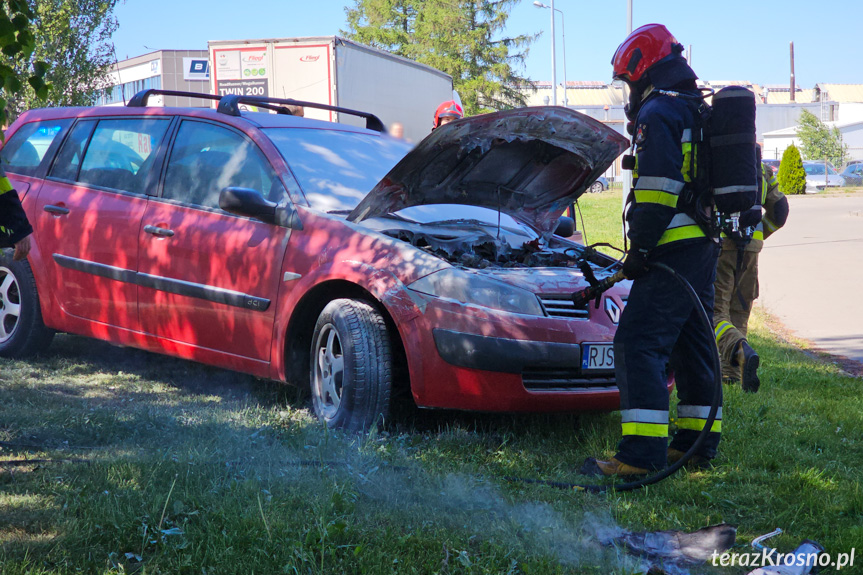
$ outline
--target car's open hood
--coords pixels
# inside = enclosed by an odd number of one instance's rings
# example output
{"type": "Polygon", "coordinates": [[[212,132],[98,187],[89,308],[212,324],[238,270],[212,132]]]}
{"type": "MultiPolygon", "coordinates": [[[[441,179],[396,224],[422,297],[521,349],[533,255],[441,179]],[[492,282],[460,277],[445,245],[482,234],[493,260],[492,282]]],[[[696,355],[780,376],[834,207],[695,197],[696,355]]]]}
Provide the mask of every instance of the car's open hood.
{"type": "Polygon", "coordinates": [[[349,214],[348,221],[360,221],[421,204],[465,204],[500,210],[534,227],[545,236],[552,233],[563,210],[586,190],[628,145],[628,140],[602,123],[580,113],[560,107],[533,107],[505,111],[468,118],[447,124],[436,130],[400,161],[349,214]]]}

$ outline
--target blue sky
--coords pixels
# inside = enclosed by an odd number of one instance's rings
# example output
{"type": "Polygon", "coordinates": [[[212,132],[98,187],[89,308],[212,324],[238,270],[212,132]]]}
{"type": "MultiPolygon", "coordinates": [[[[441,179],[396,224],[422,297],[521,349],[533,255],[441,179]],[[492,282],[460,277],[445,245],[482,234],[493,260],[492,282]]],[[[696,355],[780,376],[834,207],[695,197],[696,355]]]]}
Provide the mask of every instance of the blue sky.
{"type": "MultiPolygon", "coordinates": [[[[652,22],[664,23],[683,45],[692,45],[694,69],[705,80],[747,80],[762,84],[789,84],[789,42],[794,40],[796,81],[801,88],[811,88],[817,83],[863,83],[863,3],[859,0],[823,0],[819,2],[796,0],[726,0],[719,2],[668,0],[634,0],[633,27],[652,22]]],[[[216,40],[335,35],[345,26],[345,0],[260,0],[241,2],[222,0],[126,0],[115,8],[120,27],[114,36],[117,53],[121,59],[157,49],[206,49],[208,40],[216,40]]],[[[555,7],[564,13],[566,37],[567,80],[609,80],[611,54],[626,35],[626,0],[555,0],[555,7]]],[[[524,71],[531,80],[551,80],[550,10],[533,7],[532,0],[523,0],[511,13],[507,34],[542,33],[530,50],[524,71]]],[[[563,50],[557,18],[557,80],[563,81],[563,50]]]]}

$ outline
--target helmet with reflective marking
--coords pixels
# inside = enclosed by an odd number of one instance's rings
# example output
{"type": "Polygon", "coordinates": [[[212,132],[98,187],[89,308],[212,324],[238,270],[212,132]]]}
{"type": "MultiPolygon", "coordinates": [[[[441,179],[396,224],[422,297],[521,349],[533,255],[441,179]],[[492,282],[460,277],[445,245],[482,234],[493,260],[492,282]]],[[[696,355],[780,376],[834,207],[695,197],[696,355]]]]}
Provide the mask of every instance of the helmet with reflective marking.
{"type": "Polygon", "coordinates": [[[464,116],[463,110],[460,104],[453,100],[443,102],[439,105],[435,113],[434,120],[433,129],[439,127],[443,118],[459,119],[464,116]]]}
{"type": "Polygon", "coordinates": [[[640,27],[631,33],[617,49],[612,59],[613,71],[613,78],[623,80],[633,84],[639,82],[647,70],[660,61],[673,54],[682,52],[682,47],[664,25],[658,24],[648,24],[640,27]]]}

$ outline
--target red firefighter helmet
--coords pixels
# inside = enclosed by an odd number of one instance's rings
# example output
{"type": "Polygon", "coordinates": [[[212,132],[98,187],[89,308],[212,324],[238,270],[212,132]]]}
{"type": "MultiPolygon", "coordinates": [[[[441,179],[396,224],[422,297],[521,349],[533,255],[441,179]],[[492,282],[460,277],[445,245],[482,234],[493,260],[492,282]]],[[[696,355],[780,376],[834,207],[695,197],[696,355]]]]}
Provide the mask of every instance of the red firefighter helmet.
{"type": "Polygon", "coordinates": [[[451,101],[446,101],[440,104],[435,112],[434,119],[433,130],[441,125],[441,119],[446,118],[461,119],[464,115],[462,106],[452,99],[451,101]]]}
{"type": "Polygon", "coordinates": [[[655,64],[673,53],[678,42],[665,26],[660,24],[647,24],[633,31],[616,50],[612,60],[614,79],[621,79],[631,83],[637,83],[646,71],[655,64]]]}

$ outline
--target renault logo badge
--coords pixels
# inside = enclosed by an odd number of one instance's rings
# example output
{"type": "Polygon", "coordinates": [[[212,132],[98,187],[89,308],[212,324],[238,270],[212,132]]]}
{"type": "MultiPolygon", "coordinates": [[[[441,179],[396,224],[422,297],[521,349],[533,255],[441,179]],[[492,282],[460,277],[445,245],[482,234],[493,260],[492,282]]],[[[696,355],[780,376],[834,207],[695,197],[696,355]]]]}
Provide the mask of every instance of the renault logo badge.
{"type": "Polygon", "coordinates": [[[607,297],[605,300],[605,311],[609,316],[613,324],[619,324],[621,313],[621,308],[617,305],[615,301],[607,297]]]}

